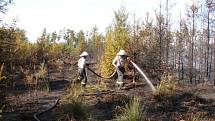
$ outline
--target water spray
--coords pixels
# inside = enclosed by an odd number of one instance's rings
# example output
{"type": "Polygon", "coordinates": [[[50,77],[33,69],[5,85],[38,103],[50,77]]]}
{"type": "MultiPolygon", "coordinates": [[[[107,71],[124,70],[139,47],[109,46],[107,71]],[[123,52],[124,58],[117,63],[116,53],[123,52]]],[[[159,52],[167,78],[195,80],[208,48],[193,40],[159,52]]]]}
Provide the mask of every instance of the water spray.
{"type": "Polygon", "coordinates": [[[143,72],[134,62],[130,60],[130,61],[133,65],[141,74],[146,80],[149,85],[154,93],[156,90],[152,83],[151,82],[148,78],[143,72]]]}

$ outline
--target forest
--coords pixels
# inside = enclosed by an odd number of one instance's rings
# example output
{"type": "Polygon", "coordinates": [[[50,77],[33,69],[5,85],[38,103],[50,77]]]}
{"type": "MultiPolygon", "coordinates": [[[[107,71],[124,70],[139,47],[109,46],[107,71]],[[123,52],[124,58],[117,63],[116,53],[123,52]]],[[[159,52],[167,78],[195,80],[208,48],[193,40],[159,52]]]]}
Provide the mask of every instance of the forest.
{"type": "MultiPolygon", "coordinates": [[[[91,30],[87,31],[82,30],[78,31],[68,27],[48,33],[45,27],[34,43],[26,37],[26,30],[16,26],[16,20],[10,25],[6,25],[0,20],[0,120],[5,121],[215,121],[215,28],[215,0],[204,0],[194,1],[191,5],[187,6],[186,13],[186,18],[181,18],[175,21],[176,25],[173,26],[173,17],[170,13],[174,12],[174,4],[169,0],[162,0],[154,13],[146,13],[141,13],[147,16],[143,19],[138,19],[135,14],[128,11],[124,5],[121,5],[118,10],[113,11],[114,17],[111,25],[107,26],[105,34],[100,32],[98,26],[93,26],[91,30]],[[126,51],[130,61],[125,61],[124,85],[123,89],[116,89],[116,81],[118,77],[116,73],[112,78],[108,78],[115,70],[112,61],[121,49],[126,51]],[[78,81],[79,76],[77,63],[83,51],[86,51],[89,55],[86,59],[90,62],[87,66],[87,80],[86,87],[82,87],[78,81]],[[153,18],[149,17],[152,14],[156,17],[153,18]],[[154,89],[151,89],[150,82],[154,89]]],[[[7,14],[8,9],[12,7],[14,0],[0,0],[0,14],[7,14]]]]}

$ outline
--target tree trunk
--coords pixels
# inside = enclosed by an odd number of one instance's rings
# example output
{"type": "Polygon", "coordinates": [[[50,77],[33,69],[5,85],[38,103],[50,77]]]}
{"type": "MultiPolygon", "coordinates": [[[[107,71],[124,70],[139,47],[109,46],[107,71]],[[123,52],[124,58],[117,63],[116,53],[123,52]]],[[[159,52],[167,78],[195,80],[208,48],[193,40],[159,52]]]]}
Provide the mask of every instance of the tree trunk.
{"type": "Polygon", "coordinates": [[[209,68],[208,77],[209,82],[211,79],[212,66],[213,51],[211,47],[211,51],[210,54],[211,52],[210,57],[209,68]]]}
{"type": "Polygon", "coordinates": [[[180,79],[184,80],[184,65],[183,60],[181,60],[182,68],[181,67],[182,76],[181,74],[182,78],[180,79]]]}
{"type": "Polygon", "coordinates": [[[194,76],[195,84],[197,84],[196,73],[196,64],[197,66],[196,54],[195,54],[194,67],[195,71],[194,69],[194,76]]]}
{"type": "Polygon", "coordinates": [[[210,80],[209,67],[210,69],[209,64],[210,50],[210,19],[209,21],[210,18],[210,13],[208,10],[208,16],[207,20],[209,20],[207,21],[208,27],[207,40],[207,55],[206,66],[207,70],[206,73],[208,81],[210,80]]]}
{"type": "MultiPolygon", "coordinates": [[[[215,85],[215,57],[214,60],[214,76],[213,74],[214,78],[214,87],[215,85]]],[[[215,36],[214,38],[214,56],[215,54],[215,36]]]]}
{"type": "Polygon", "coordinates": [[[208,81],[209,79],[209,58],[210,48],[209,46],[210,42],[209,44],[210,38],[210,23],[209,18],[210,18],[209,14],[210,15],[208,10],[207,26],[208,27],[207,30],[208,30],[207,35],[207,52],[206,56],[207,54],[206,59],[206,74],[208,81]]]}

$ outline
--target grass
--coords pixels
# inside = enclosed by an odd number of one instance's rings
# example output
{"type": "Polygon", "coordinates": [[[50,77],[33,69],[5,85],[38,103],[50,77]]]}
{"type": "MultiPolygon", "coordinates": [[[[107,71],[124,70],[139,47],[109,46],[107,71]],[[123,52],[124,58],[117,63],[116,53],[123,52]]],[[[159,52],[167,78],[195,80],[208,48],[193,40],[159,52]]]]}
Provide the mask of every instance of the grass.
{"type": "Polygon", "coordinates": [[[182,117],[179,118],[183,120],[181,121],[213,121],[213,119],[206,118],[207,113],[201,112],[190,112],[189,114],[189,112],[182,117]]]}
{"type": "Polygon", "coordinates": [[[87,89],[86,87],[85,92],[90,93],[97,93],[103,91],[107,91],[108,89],[105,84],[95,83],[97,84],[92,84],[90,83],[88,87],[87,85],[87,89]]]}
{"type": "MultiPolygon", "coordinates": [[[[47,66],[46,68],[45,63],[41,63],[39,67],[38,74],[38,78],[42,80],[43,81],[45,81],[45,79],[47,72],[47,66]]],[[[46,84],[42,87],[43,89],[44,90],[48,92],[50,92],[50,85],[48,81],[44,83],[46,84]]]]}
{"type": "Polygon", "coordinates": [[[38,70],[39,78],[44,79],[46,75],[47,71],[47,68],[46,68],[44,63],[41,63],[39,67],[39,72],[38,70]]]}
{"type": "Polygon", "coordinates": [[[157,89],[155,93],[156,96],[162,96],[173,95],[175,93],[176,89],[176,84],[174,79],[173,76],[168,76],[170,75],[166,76],[162,79],[160,83],[157,87],[157,89]]]}
{"type": "Polygon", "coordinates": [[[50,92],[51,88],[50,87],[49,82],[46,82],[42,89],[47,92],[50,92]]]}
{"type": "Polygon", "coordinates": [[[121,110],[122,113],[120,115],[116,116],[117,117],[113,120],[118,121],[143,121],[144,119],[144,113],[143,106],[141,104],[139,99],[135,97],[134,96],[133,100],[132,100],[123,108],[121,110]]]}
{"type": "Polygon", "coordinates": [[[6,79],[5,75],[4,77],[3,74],[4,62],[1,66],[0,71],[0,81],[3,81],[1,80],[6,79]]]}
{"type": "MultiPolygon", "coordinates": [[[[6,96],[6,93],[3,90],[0,90],[0,114],[2,111],[5,105],[5,96],[6,96]]],[[[1,81],[7,78],[5,76],[3,76],[3,68],[4,68],[4,63],[1,65],[1,68],[0,68],[0,83],[3,83],[1,81]]],[[[1,117],[0,118],[1,119],[1,117]]],[[[1,116],[1,115],[0,115],[1,116]]]]}
{"type": "Polygon", "coordinates": [[[186,120],[195,121],[199,121],[201,119],[202,115],[203,114],[198,113],[194,114],[195,113],[191,113],[190,117],[186,120]]]}
{"type": "Polygon", "coordinates": [[[76,118],[74,119],[79,120],[83,121],[86,120],[90,120],[89,117],[91,117],[90,110],[89,106],[88,106],[84,97],[82,96],[81,95],[83,91],[83,90],[80,86],[80,85],[75,84],[71,86],[69,90],[69,94],[63,99],[65,103],[62,107],[62,110],[64,114],[68,114],[70,118],[76,118]]]}
{"type": "Polygon", "coordinates": [[[26,78],[27,84],[33,84],[34,82],[34,75],[32,74],[28,74],[30,75],[26,75],[26,78]]]}
{"type": "Polygon", "coordinates": [[[68,90],[70,92],[63,98],[66,100],[70,101],[71,100],[75,100],[81,98],[79,97],[83,91],[81,87],[79,86],[81,85],[75,84],[71,84],[71,85],[68,90]]]}

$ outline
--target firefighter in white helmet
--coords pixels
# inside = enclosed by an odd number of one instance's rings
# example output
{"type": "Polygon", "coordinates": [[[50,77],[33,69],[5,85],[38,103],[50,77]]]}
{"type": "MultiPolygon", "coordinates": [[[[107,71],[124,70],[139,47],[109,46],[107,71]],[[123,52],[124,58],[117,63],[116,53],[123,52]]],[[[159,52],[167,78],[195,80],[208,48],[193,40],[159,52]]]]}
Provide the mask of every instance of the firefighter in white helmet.
{"type": "Polygon", "coordinates": [[[128,54],[124,51],[126,50],[121,49],[117,54],[117,55],[114,59],[112,63],[116,68],[117,73],[118,77],[117,79],[116,86],[120,89],[122,89],[124,85],[123,77],[124,75],[125,70],[124,66],[126,61],[129,60],[128,54]]]}
{"type": "Polygon", "coordinates": [[[81,86],[85,87],[87,82],[87,78],[86,71],[87,60],[86,60],[89,55],[85,50],[83,53],[82,51],[82,55],[81,53],[80,57],[78,61],[78,65],[79,79],[77,80],[81,81],[81,86]]]}

